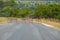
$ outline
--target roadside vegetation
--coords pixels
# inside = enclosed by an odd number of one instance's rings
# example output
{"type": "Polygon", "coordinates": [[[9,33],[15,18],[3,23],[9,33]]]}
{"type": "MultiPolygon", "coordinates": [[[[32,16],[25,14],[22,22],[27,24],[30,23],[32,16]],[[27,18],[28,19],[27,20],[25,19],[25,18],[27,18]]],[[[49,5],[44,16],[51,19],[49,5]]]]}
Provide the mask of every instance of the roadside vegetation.
{"type": "Polygon", "coordinates": [[[9,23],[8,22],[7,18],[3,17],[0,17],[0,25],[5,24],[9,23]]]}
{"type": "MultiPolygon", "coordinates": [[[[44,4],[39,4],[33,9],[29,8],[25,8],[17,7],[22,5],[18,4],[13,0],[8,0],[6,1],[0,0],[0,17],[10,17],[23,18],[27,18],[40,19],[44,19],[42,18],[47,19],[52,19],[56,21],[57,20],[59,20],[60,23],[60,4],[52,3],[54,4],[46,4],[48,5],[44,4]]],[[[60,29],[60,25],[55,25],[55,23],[49,23],[45,22],[45,23],[54,25],[59,27],[60,29]]]]}
{"type": "Polygon", "coordinates": [[[49,21],[45,22],[42,23],[44,23],[52,26],[56,28],[60,29],[60,23],[53,22],[49,21]]]}
{"type": "Polygon", "coordinates": [[[55,28],[60,29],[60,20],[55,20],[57,19],[53,20],[55,19],[37,19],[40,21],[36,21],[39,23],[51,25],[49,26],[55,28]]]}

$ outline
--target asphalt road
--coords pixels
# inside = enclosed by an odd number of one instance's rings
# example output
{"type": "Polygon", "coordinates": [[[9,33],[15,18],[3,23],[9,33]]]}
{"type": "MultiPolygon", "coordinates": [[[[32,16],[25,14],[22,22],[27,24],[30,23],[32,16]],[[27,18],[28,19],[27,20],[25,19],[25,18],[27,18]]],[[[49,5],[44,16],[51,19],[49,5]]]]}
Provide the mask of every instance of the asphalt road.
{"type": "Polygon", "coordinates": [[[59,30],[52,28],[47,27],[44,25],[38,23],[28,22],[21,21],[17,21],[17,23],[13,21],[14,22],[11,22],[5,25],[0,25],[0,40],[60,40],[60,30],[59,30]]]}

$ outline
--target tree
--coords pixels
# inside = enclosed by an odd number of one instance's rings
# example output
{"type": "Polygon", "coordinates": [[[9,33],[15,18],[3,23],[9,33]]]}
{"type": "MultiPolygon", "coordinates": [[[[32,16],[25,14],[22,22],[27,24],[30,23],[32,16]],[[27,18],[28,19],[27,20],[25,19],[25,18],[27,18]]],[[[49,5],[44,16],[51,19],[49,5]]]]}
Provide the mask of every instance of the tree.
{"type": "Polygon", "coordinates": [[[35,12],[34,16],[37,18],[43,18],[44,16],[45,7],[46,5],[41,4],[37,6],[34,12],[35,12]]]}
{"type": "Polygon", "coordinates": [[[9,17],[10,15],[10,7],[4,7],[0,12],[0,16],[9,17]]]}

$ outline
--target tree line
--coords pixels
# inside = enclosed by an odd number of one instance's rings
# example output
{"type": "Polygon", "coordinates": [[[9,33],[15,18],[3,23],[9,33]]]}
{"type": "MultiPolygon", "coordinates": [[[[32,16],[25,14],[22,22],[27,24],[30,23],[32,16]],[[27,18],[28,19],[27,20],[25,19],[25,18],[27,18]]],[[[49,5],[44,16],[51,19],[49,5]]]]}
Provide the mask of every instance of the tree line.
{"type": "MultiPolygon", "coordinates": [[[[58,19],[60,20],[60,4],[55,4],[57,3],[47,5],[43,4],[40,4],[33,9],[32,10],[29,8],[22,8],[18,7],[18,4],[13,0],[9,0],[11,1],[0,1],[0,17],[16,17],[23,18],[27,17],[34,18],[40,18],[38,19],[42,18],[46,18],[47,20],[47,18],[58,19]]],[[[19,3],[19,5],[20,5],[20,4],[19,3]]]]}

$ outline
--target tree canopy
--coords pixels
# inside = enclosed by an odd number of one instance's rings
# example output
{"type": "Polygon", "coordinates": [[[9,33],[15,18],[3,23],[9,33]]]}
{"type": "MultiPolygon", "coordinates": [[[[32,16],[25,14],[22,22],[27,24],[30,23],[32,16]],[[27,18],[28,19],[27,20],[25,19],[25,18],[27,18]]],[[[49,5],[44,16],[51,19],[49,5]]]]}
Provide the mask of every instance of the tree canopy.
{"type": "MultiPolygon", "coordinates": [[[[22,8],[18,7],[16,2],[14,0],[4,1],[1,0],[0,3],[0,17],[17,17],[22,18],[26,17],[37,18],[48,18],[59,19],[60,21],[60,5],[58,4],[50,4],[48,5],[44,4],[40,4],[33,9],[32,10],[29,8],[22,8]]],[[[18,5],[22,6],[19,4],[18,4],[18,5]]]]}

